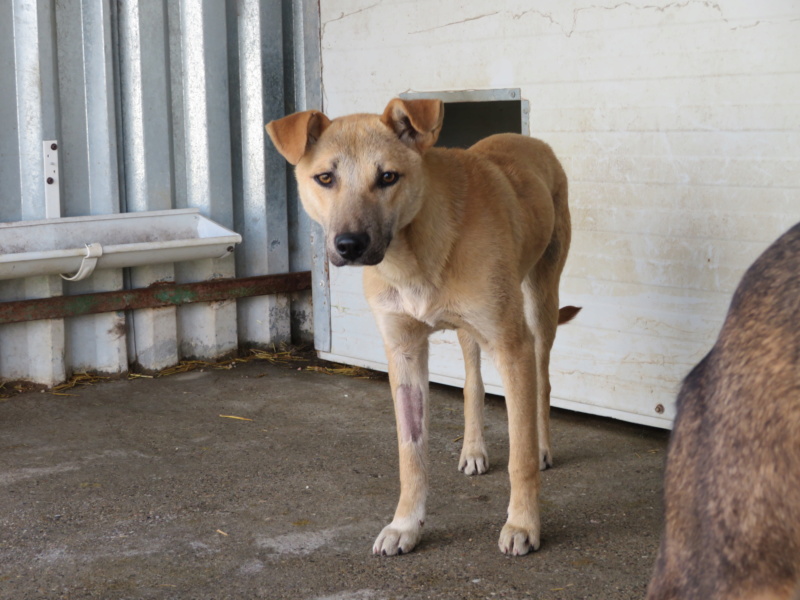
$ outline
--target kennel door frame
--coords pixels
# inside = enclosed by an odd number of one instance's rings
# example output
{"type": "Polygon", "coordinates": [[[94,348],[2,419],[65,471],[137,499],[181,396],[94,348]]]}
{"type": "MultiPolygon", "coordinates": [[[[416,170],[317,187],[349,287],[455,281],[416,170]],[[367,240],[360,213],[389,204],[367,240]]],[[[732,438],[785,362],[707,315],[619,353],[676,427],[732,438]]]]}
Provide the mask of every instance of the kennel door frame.
{"type": "Polygon", "coordinates": [[[482,103],[498,101],[519,101],[521,104],[519,133],[530,137],[530,106],[528,100],[522,98],[521,88],[498,88],[500,89],[476,90],[478,89],[455,91],[427,92],[406,92],[399,94],[399,98],[412,100],[419,99],[439,99],[445,103],[445,115],[447,104],[457,103],[478,102],[482,103]]]}

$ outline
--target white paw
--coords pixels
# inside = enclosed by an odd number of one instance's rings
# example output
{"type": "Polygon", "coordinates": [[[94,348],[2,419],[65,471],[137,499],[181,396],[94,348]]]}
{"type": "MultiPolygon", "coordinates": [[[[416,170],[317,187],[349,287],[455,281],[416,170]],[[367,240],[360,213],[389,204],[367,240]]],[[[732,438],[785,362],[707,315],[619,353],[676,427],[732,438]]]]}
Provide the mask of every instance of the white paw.
{"type": "Polygon", "coordinates": [[[506,523],[501,531],[498,544],[501,551],[505,554],[516,556],[524,555],[532,551],[538,550],[540,545],[539,530],[538,526],[519,527],[510,523],[506,523]]]}
{"type": "Polygon", "coordinates": [[[377,555],[390,556],[402,554],[410,552],[420,540],[422,523],[418,519],[410,518],[405,519],[395,520],[384,528],[376,539],[373,548],[373,553],[377,555]]]}
{"type": "Polygon", "coordinates": [[[468,446],[466,443],[461,452],[458,466],[459,470],[469,476],[483,474],[487,472],[489,466],[488,455],[485,447],[483,443],[468,446]]]}
{"type": "Polygon", "coordinates": [[[539,466],[540,472],[549,469],[547,468],[552,468],[553,464],[552,452],[551,452],[550,448],[539,448],[539,466]]]}

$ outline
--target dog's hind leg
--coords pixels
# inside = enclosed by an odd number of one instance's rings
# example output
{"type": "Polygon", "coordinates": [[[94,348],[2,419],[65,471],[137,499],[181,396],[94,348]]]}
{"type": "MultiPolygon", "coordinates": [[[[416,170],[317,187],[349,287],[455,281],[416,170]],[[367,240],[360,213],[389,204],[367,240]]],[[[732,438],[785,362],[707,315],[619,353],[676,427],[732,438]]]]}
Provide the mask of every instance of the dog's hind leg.
{"type": "Polygon", "coordinates": [[[480,367],[480,347],[472,335],[460,328],[457,332],[464,359],[465,369],[464,400],[464,414],[465,426],[463,444],[458,466],[459,470],[468,475],[476,475],[485,473],[488,469],[488,456],[483,436],[484,422],[484,402],[485,394],[480,367]]]}
{"type": "Polygon", "coordinates": [[[534,337],[535,345],[535,357],[537,381],[537,418],[539,449],[539,469],[544,470],[553,466],[553,457],[550,428],[550,397],[551,387],[549,377],[550,352],[555,338],[559,315],[558,277],[538,264],[523,284],[526,319],[534,337]],[[550,281],[555,277],[555,282],[550,281]]]}
{"type": "Polygon", "coordinates": [[[408,317],[375,314],[383,336],[389,368],[390,381],[396,417],[401,492],[392,523],[383,528],[372,547],[375,554],[392,555],[407,553],[413,549],[421,537],[421,530],[425,519],[428,488],[428,397],[429,393],[428,372],[428,337],[431,331],[429,326],[408,317]]]}

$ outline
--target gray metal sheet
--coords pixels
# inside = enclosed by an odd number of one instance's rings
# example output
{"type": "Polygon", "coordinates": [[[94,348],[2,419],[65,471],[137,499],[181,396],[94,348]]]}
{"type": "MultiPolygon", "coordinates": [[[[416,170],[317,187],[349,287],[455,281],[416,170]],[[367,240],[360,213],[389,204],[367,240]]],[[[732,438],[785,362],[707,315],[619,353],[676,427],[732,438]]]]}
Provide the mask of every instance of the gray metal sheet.
{"type": "MultiPolygon", "coordinates": [[[[58,140],[60,197],[63,217],[193,207],[214,220],[245,235],[238,259],[201,260],[179,266],[150,266],[96,273],[87,281],[62,286],[70,293],[144,286],[163,280],[188,281],[309,269],[309,222],[287,190],[287,167],[265,138],[264,123],[283,115],[296,95],[317,108],[321,105],[318,6],[313,0],[260,1],[256,0],[147,0],[113,3],[106,0],[66,0],[38,2],[11,0],[0,4],[0,126],[6,134],[0,138],[0,221],[44,218],[42,140],[58,140]]],[[[115,314],[12,326],[0,334],[0,379],[11,376],[51,383],[78,369],[120,372],[131,362],[153,370],[188,356],[209,358],[234,351],[238,342],[261,345],[290,339],[289,297],[246,299],[237,305],[232,301],[181,309],[140,310],[125,317],[115,314]]],[[[45,296],[62,293],[61,281],[52,277],[0,282],[0,299],[24,299],[28,294],[45,296]]],[[[302,294],[295,306],[312,310],[302,294]]],[[[321,302],[317,308],[324,323],[328,318],[321,302]]]]}

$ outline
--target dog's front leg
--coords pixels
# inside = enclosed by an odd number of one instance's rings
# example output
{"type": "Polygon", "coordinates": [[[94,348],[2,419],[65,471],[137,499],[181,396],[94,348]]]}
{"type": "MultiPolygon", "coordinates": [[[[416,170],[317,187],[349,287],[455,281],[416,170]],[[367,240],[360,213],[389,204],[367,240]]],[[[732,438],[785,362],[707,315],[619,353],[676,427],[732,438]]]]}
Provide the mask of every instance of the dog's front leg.
{"type": "Polygon", "coordinates": [[[535,353],[533,336],[521,318],[505,328],[494,348],[496,361],[501,374],[506,394],[507,415],[509,428],[509,473],[511,490],[507,521],[500,534],[499,547],[505,554],[522,555],[539,548],[540,540],[539,492],[540,488],[539,457],[537,423],[535,353]]]}
{"type": "Polygon", "coordinates": [[[424,520],[428,486],[428,341],[430,327],[410,318],[395,316],[377,317],[384,338],[396,419],[398,443],[401,492],[393,521],[382,530],[374,543],[373,550],[374,554],[389,555],[402,554],[411,551],[419,541],[424,520]]]}

